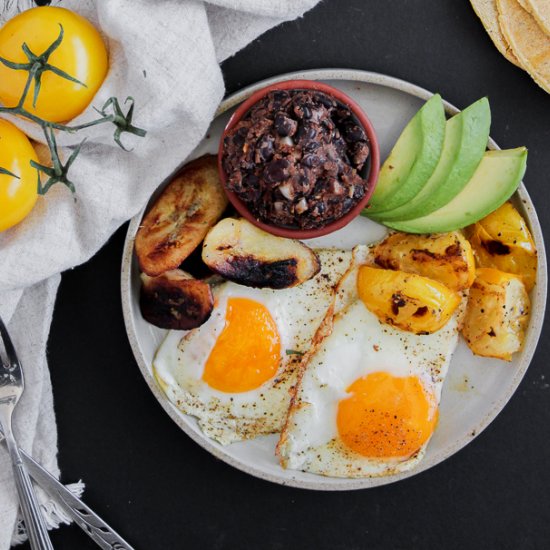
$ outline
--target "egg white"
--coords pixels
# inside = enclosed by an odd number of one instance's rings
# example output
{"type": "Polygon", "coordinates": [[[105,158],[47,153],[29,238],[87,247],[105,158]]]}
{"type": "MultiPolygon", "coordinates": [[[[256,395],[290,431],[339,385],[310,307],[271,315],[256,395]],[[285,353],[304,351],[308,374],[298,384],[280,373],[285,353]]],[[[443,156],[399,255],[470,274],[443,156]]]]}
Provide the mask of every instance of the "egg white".
{"type": "Polygon", "coordinates": [[[186,413],[197,417],[200,426],[206,435],[224,444],[281,431],[290,402],[290,391],[296,381],[296,370],[302,359],[302,354],[311,351],[316,331],[334,300],[334,288],[350,264],[352,253],[338,250],[318,250],[321,267],[320,273],[310,280],[296,287],[280,290],[256,289],[229,282],[222,283],[214,289],[215,307],[210,318],[201,326],[191,331],[171,331],[160,347],[153,362],[153,369],[156,380],[172,403],[186,413]],[[275,376],[256,389],[240,393],[226,393],[212,388],[202,380],[205,364],[225,324],[227,300],[233,297],[247,298],[263,304],[270,313],[277,327],[281,345],[280,365],[275,376]]]}
{"type": "Polygon", "coordinates": [[[354,265],[342,280],[339,288],[337,313],[334,319],[332,332],[319,346],[304,369],[277,451],[284,467],[330,476],[343,477],[364,477],[388,475],[410,469],[423,458],[427,443],[410,458],[367,458],[346,447],[339,439],[336,421],[339,401],[350,395],[346,391],[356,380],[372,373],[382,371],[397,377],[417,376],[427,394],[434,396],[433,409],[438,406],[446,373],[458,341],[459,326],[464,312],[464,303],[441,330],[429,335],[416,335],[382,323],[357,297],[356,282],[359,265],[368,263],[368,248],[359,246],[354,252],[354,265]]]}

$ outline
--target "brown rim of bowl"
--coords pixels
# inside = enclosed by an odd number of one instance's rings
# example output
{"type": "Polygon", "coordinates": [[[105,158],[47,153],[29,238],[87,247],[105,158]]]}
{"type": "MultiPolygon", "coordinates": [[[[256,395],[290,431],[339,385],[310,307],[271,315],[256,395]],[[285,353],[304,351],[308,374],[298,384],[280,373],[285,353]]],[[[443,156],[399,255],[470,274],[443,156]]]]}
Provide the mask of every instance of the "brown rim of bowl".
{"type": "Polygon", "coordinates": [[[289,80],[283,82],[270,85],[254,93],[237,108],[230,118],[222,133],[218,150],[218,168],[221,181],[226,195],[239,214],[258,227],[274,235],[289,238],[306,239],[323,236],[342,228],[352,221],[366,206],[376,186],[380,167],[380,158],[378,141],[372,124],[360,106],[352,99],[340,90],[329,85],[313,80],[289,80]],[[234,192],[227,189],[225,185],[226,177],[222,162],[224,139],[229,130],[233,128],[249,110],[256,103],[270,92],[274,90],[290,90],[288,89],[301,90],[306,89],[324,92],[349,107],[366,132],[370,149],[370,167],[367,182],[367,193],[350,211],[340,218],[320,228],[308,229],[296,229],[285,227],[281,227],[260,221],[253,215],[245,204],[234,192]]]}

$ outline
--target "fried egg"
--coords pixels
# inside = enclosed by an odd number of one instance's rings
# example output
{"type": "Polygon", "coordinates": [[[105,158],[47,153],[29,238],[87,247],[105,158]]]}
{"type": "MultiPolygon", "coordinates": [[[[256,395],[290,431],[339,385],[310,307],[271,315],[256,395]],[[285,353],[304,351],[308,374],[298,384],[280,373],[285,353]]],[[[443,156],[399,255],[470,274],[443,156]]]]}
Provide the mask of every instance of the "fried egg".
{"type": "Polygon", "coordinates": [[[372,264],[370,248],[356,247],[352,266],[340,283],[331,332],[319,345],[303,368],[277,450],[282,465],[287,468],[336,477],[365,477],[389,475],[410,469],[420,461],[437,424],[439,404],[443,382],[458,339],[459,326],[464,312],[464,299],[444,326],[431,334],[416,334],[385,323],[367,307],[359,295],[357,281],[361,265],[372,264]]]}
{"type": "Polygon", "coordinates": [[[296,287],[278,290],[252,288],[229,282],[223,283],[214,288],[215,305],[211,316],[202,326],[190,331],[171,331],[161,345],[153,362],[153,369],[156,380],[172,403],[185,413],[195,416],[205,434],[223,444],[277,432],[282,429],[290,401],[290,392],[296,381],[296,372],[304,354],[310,351],[316,344],[316,331],[334,302],[336,285],[350,265],[351,252],[327,249],[317,251],[322,268],[316,276],[296,287]]]}

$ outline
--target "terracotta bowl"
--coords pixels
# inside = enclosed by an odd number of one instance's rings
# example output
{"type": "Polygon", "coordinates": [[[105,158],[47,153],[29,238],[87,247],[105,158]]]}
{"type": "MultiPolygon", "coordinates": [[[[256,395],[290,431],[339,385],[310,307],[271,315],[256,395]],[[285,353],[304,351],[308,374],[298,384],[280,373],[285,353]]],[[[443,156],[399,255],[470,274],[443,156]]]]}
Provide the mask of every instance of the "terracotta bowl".
{"type": "Polygon", "coordinates": [[[283,237],[301,239],[313,238],[328,234],[342,228],[352,221],[366,206],[375,188],[380,168],[379,148],[378,141],[373,126],[365,113],[355,101],[338,89],[323,83],[312,80],[290,80],[270,85],[254,93],[238,107],[229,120],[222,134],[218,152],[218,166],[221,180],[228,198],[239,214],[258,227],[272,234],[283,237]],[[370,151],[366,172],[361,175],[368,180],[368,190],[364,197],[349,211],[343,216],[321,227],[312,229],[302,229],[278,226],[258,220],[250,211],[245,203],[232,191],[225,187],[226,175],[222,164],[224,139],[229,131],[247,114],[251,107],[270,92],[276,90],[313,90],[323,92],[349,108],[367,134],[370,151]]]}

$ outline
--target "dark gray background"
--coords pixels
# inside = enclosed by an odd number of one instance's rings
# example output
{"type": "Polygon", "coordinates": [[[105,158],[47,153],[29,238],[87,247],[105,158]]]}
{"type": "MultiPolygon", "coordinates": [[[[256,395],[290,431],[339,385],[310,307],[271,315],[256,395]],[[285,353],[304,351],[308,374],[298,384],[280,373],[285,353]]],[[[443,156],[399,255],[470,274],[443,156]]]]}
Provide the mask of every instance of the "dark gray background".
{"type": "MultiPolygon", "coordinates": [[[[213,458],[183,434],[162,410],[142,379],[128,344],[121,311],[119,282],[124,226],[91,262],[63,275],[48,350],[59,429],[60,462],[65,483],[83,478],[88,486],[84,498],[139,549],[247,548],[414,549],[540,549],[550,547],[550,390],[548,330],[544,330],[535,359],[517,393],[490,427],[459,453],[433,469],[391,486],[348,493],[316,493],[277,486],[248,476],[213,458]]],[[[550,98],[524,73],[505,60],[493,46],[467,0],[325,0],[303,18],[270,31],[223,65],[228,93],[271,75],[307,68],[346,67],[377,71],[405,79],[437,92],[460,108],[488,94],[493,113],[492,136],[503,147],[528,146],[529,164],[525,182],[537,208],[546,236],[550,228],[546,213],[549,204],[550,164],[550,98]]],[[[53,534],[55,548],[82,549],[96,547],[74,526],[53,534]]]]}

